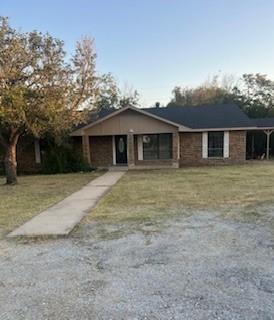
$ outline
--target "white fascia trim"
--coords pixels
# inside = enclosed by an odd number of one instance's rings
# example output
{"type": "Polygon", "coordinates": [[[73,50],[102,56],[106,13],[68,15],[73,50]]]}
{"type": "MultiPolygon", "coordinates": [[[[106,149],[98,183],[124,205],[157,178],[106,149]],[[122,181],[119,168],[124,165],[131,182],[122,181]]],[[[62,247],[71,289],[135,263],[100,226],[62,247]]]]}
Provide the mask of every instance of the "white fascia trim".
{"type": "Polygon", "coordinates": [[[186,130],[179,127],[179,132],[199,132],[220,131],[244,131],[253,130],[257,130],[260,128],[254,127],[242,127],[224,128],[212,128],[194,129],[186,130]]]}

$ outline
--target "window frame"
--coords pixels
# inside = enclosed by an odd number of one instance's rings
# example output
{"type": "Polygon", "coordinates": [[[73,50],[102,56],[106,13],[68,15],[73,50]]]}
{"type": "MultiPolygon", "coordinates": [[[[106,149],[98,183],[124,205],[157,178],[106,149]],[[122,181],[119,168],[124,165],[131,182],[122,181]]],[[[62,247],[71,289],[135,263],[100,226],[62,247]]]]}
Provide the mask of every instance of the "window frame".
{"type": "Polygon", "coordinates": [[[143,160],[146,161],[165,160],[172,160],[172,150],[173,146],[172,142],[173,136],[172,138],[172,133],[160,133],[156,134],[144,134],[142,137],[142,144],[143,160]],[[156,137],[157,142],[156,143],[156,157],[154,158],[147,158],[147,156],[145,154],[145,144],[144,140],[143,140],[145,136],[149,136],[149,137],[153,136],[156,137]],[[169,140],[169,144],[168,146],[169,148],[168,153],[169,151],[169,156],[168,158],[160,157],[160,136],[161,136],[164,135],[168,136],[169,140]]]}
{"type": "MultiPolygon", "coordinates": [[[[225,136],[225,132],[223,131],[209,131],[207,135],[207,157],[212,159],[213,158],[218,159],[224,158],[224,154],[225,142],[224,140],[225,136]],[[221,134],[222,136],[222,138],[219,137],[220,141],[219,140],[219,144],[221,140],[221,147],[211,147],[210,139],[212,135],[216,135],[217,134],[221,134]],[[218,150],[220,150],[219,154],[218,151],[218,150]],[[214,153],[215,151],[215,155],[214,153]]],[[[215,144],[218,144],[218,140],[217,143],[215,140],[215,144]]],[[[215,139],[218,139],[216,136],[215,139]]],[[[214,142],[213,143],[214,145],[214,142]]]]}

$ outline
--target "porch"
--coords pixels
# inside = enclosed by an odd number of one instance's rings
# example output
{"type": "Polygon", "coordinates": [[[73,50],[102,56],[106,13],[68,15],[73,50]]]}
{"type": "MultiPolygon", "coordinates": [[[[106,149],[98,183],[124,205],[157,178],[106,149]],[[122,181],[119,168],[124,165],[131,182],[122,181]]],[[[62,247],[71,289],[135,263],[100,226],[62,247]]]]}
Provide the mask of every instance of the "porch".
{"type": "Polygon", "coordinates": [[[260,129],[254,130],[247,132],[246,145],[246,159],[249,160],[268,160],[274,157],[274,143],[273,134],[274,128],[268,128],[262,129],[264,128],[260,129]]]}
{"type": "Polygon", "coordinates": [[[179,136],[178,132],[167,132],[165,133],[148,133],[136,134],[132,133],[115,135],[86,135],[82,136],[82,144],[84,159],[92,166],[102,168],[119,167],[123,166],[129,169],[158,168],[170,167],[179,168],[179,136]]]}

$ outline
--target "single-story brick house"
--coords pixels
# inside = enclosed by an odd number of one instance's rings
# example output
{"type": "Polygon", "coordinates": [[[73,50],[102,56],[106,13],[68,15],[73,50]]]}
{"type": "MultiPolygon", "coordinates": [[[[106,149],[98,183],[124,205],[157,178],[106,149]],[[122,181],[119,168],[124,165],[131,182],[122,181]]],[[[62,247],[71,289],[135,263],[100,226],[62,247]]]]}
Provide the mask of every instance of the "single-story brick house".
{"type": "Polygon", "coordinates": [[[158,107],[142,109],[131,107],[126,107],[122,109],[102,111],[94,116],[89,123],[75,130],[71,135],[81,144],[85,159],[94,167],[105,167],[125,165],[132,169],[158,167],[178,167],[186,165],[198,165],[224,163],[243,163],[247,157],[247,132],[254,132],[258,130],[271,133],[274,126],[274,119],[258,119],[258,126],[255,120],[250,118],[237,106],[233,104],[225,104],[221,105],[205,105],[190,107],[171,106],[167,107],[158,107]]]}
{"type": "MultiPolygon", "coordinates": [[[[127,166],[131,169],[145,168],[172,167],[176,168],[186,165],[201,165],[235,163],[243,163],[249,158],[261,158],[263,153],[267,159],[270,152],[274,153],[274,142],[270,138],[274,125],[274,118],[251,119],[237,106],[233,104],[225,104],[221,105],[205,105],[190,107],[183,107],[177,106],[148,108],[142,109],[129,106],[121,109],[103,110],[92,115],[88,123],[79,127],[71,133],[74,149],[83,153],[84,157],[91,166],[98,167],[127,166]],[[256,152],[256,135],[263,147],[256,152]]],[[[43,148],[38,140],[29,139],[27,144],[22,147],[19,142],[18,149],[18,171],[29,173],[39,171],[43,157],[43,148]]]]}

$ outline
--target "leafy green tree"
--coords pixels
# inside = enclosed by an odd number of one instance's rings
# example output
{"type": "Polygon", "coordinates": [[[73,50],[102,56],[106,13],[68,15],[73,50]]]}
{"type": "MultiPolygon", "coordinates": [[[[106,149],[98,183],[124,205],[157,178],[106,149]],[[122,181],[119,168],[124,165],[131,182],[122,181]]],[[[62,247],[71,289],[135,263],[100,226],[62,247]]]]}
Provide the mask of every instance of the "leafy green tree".
{"type": "Polygon", "coordinates": [[[92,40],[86,37],[76,44],[76,51],[71,60],[67,62],[63,42],[50,36],[36,31],[26,33],[12,29],[7,18],[0,17],[0,143],[5,152],[4,160],[7,184],[15,184],[17,180],[16,148],[19,138],[26,133],[30,133],[37,137],[41,137],[47,132],[56,137],[60,136],[70,130],[72,126],[83,121],[85,113],[78,110],[88,108],[95,99],[97,92],[97,79],[95,71],[95,62],[96,56],[94,52],[92,40]]]}
{"type": "Polygon", "coordinates": [[[98,86],[98,94],[96,100],[94,104],[96,110],[107,109],[114,109],[112,108],[118,109],[127,106],[138,106],[139,100],[139,95],[137,91],[131,88],[127,88],[122,91],[119,87],[114,77],[111,73],[107,73],[102,75],[99,79],[98,86]]]}
{"type": "Polygon", "coordinates": [[[274,82],[265,75],[257,73],[258,74],[245,74],[241,77],[239,85],[234,87],[232,91],[233,92],[234,100],[243,110],[247,115],[253,118],[264,117],[269,117],[274,116],[274,82]]]}
{"type": "Polygon", "coordinates": [[[228,76],[224,77],[221,82],[217,74],[212,80],[209,80],[201,85],[193,88],[187,87],[181,87],[177,86],[172,90],[173,98],[169,106],[174,106],[178,105],[185,106],[192,106],[206,104],[218,104],[225,103],[229,102],[233,100],[231,89],[231,84],[233,80],[228,78],[228,76]]]}
{"type": "Polygon", "coordinates": [[[186,87],[175,87],[173,91],[173,100],[167,105],[172,106],[182,105],[185,106],[192,106],[204,104],[216,104],[232,102],[236,104],[251,118],[266,117],[274,117],[274,82],[268,76],[257,73],[258,74],[244,74],[237,80],[231,76],[225,76],[220,80],[218,75],[213,77],[213,79],[197,87],[192,88],[186,87]]]}
{"type": "Polygon", "coordinates": [[[125,85],[123,89],[121,91],[120,89],[119,103],[120,107],[124,107],[129,106],[138,107],[139,105],[139,94],[137,90],[136,90],[131,86],[125,85]]]}
{"type": "Polygon", "coordinates": [[[168,106],[174,106],[178,105],[185,106],[194,106],[204,104],[216,104],[227,103],[233,101],[233,94],[231,90],[232,85],[234,82],[234,78],[229,76],[225,76],[220,80],[218,75],[215,75],[212,79],[207,81],[201,85],[197,87],[192,88],[186,87],[175,87],[172,92],[173,97],[168,106]]]}
{"type": "Polygon", "coordinates": [[[106,73],[108,74],[104,74],[99,78],[98,89],[98,94],[95,103],[94,102],[96,111],[97,110],[106,109],[118,108],[119,104],[119,101],[120,91],[116,81],[111,73],[106,73]]]}

